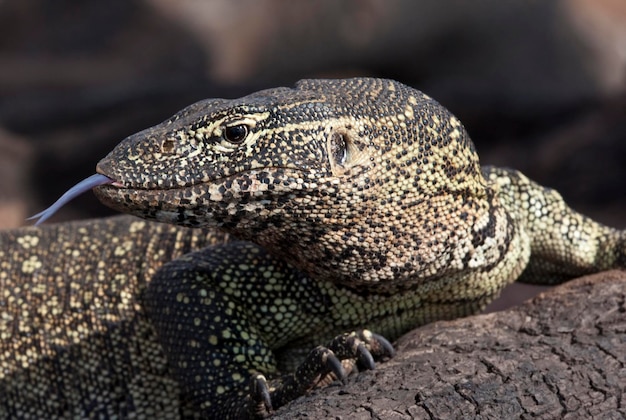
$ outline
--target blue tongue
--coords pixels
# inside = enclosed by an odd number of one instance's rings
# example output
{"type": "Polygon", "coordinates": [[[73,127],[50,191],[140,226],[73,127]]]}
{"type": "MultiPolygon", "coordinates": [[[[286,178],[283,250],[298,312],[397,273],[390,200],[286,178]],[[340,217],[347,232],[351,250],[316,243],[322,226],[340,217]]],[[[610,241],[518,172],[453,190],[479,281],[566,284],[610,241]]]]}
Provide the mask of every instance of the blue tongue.
{"type": "Polygon", "coordinates": [[[114,180],[103,175],[99,174],[94,174],[75,185],[66,192],[53,204],[42,212],[28,218],[27,220],[33,220],[37,219],[35,226],[39,225],[48,219],[67,203],[76,197],[89,190],[97,186],[107,184],[113,183],[114,180]]]}

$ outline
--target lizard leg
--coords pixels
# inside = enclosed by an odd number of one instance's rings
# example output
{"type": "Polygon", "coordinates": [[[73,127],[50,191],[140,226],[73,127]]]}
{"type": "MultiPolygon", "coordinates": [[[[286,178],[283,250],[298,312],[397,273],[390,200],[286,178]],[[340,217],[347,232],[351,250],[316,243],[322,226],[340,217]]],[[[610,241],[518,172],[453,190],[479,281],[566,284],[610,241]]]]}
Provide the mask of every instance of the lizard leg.
{"type": "Polygon", "coordinates": [[[560,283],[579,276],[609,269],[626,267],[626,231],[622,231],[605,226],[571,209],[557,191],[542,186],[530,180],[519,171],[485,166],[483,170],[486,179],[497,185],[501,201],[513,216],[519,220],[519,224],[530,238],[531,254],[529,263],[519,279],[524,282],[544,284],[553,284],[560,283]]]}
{"type": "Polygon", "coordinates": [[[285,263],[272,257],[259,247],[249,243],[233,242],[186,255],[165,265],[157,273],[144,293],[143,303],[164,348],[173,374],[182,386],[182,399],[189,411],[204,417],[229,418],[261,417],[317,386],[325,385],[336,377],[342,379],[354,365],[372,369],[373,360],[392,353],[391,346],[383,337],[365,331],[337,336],[327,346],[314,348],[301,360],[279,360],[283,355],[307,354],[303,352],[280,352],[282,348],[307,346],[312,342],[326,342],[330,337],[318,331],[334,331],[328,327],[330,306],[317,283],[285,263]],[[281,377],[279,366],[298,366],[294,372],[281,377]]]}

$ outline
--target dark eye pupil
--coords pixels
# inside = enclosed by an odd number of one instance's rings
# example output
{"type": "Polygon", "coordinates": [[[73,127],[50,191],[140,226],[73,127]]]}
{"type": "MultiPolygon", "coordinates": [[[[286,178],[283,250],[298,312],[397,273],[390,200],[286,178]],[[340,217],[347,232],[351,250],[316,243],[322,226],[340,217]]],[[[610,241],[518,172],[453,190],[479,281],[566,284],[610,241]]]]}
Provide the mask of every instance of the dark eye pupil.
{"type": "Polygon", "coordinates": [[[232,143],[239,143],[244,140],[248,133],[248,127],[245,125],[235,125],[231,126],[225,127],[224,132],[224,138],[228,141],[232,143]]]}

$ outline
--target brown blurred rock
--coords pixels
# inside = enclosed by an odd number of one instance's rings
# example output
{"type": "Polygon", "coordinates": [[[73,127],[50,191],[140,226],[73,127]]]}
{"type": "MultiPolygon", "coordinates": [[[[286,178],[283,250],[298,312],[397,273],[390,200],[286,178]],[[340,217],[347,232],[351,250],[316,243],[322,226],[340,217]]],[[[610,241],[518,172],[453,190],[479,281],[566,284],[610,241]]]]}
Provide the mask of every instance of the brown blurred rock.
{"type": "Polygon", "coordinates": [[[26,182],[27,175],[30,169],[30,161],[32,154],[32,145],[27,142],[23,139],[0,128],[0,229],[16,227],[23,225],[27,216],[28,203],[30,199],[30,191],[26,182]]]}
{"type": "Polygon", "coordinates": [[[379,364],[376,370],[350,377],[345,385],[334,385],[297,400],[277,413],[276,419],[313,418],[353,419],[468,418],[498,419],[519,418],[624,418],[626,412],[626,272],[611,271],[578,279],[553,289],[518,307],[502,312],[431,324],[413,331],[400,339],[396,346],[398,353],[390,362],[379,364]]]}
{"type": "Polygon", "coordinates": [[[207,72],[214,80],[239,83],[259,78],[272,84],[291,79],[318,75],[375,74],[385,73],[405,82],[418,85],[436,97],[478,101],[473,107],[491,106],[532,107],[565,103],[625,89],[626,85],[626,6],[619,0],[583,0],[540,2],[486,0],[478,3],[453,0],[438,2],[417,2],[409,0],[323,0],[305,3],[276,0],[215,0],[209,4],[195,0],[147,0],[156,8],[191,31],[214,59],[208,62],[207,72]]]}

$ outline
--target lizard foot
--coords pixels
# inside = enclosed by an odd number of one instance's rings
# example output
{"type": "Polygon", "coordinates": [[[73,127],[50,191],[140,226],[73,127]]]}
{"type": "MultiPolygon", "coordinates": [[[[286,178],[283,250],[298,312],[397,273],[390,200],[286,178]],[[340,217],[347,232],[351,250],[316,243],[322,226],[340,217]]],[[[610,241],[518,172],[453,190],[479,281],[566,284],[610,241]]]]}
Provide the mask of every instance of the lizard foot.
{"type": "Polygon", "coordinates": [[[327,346],[319,346],[310,351],[304,360],[294,372],[279,379],[268,383],[263,375],[255,375],[251,380],[249,396],[255,415],[262,417],[269,415],[273,410],[316,388],[325,386],[337,379],[343,381],[356,368],[360,370],[374,370],[376,361],[392,357],[396,353],[392,345],[384,337],[366,330],[360,330],[355,332],[342,334],[330,341],[327,346]]]}

